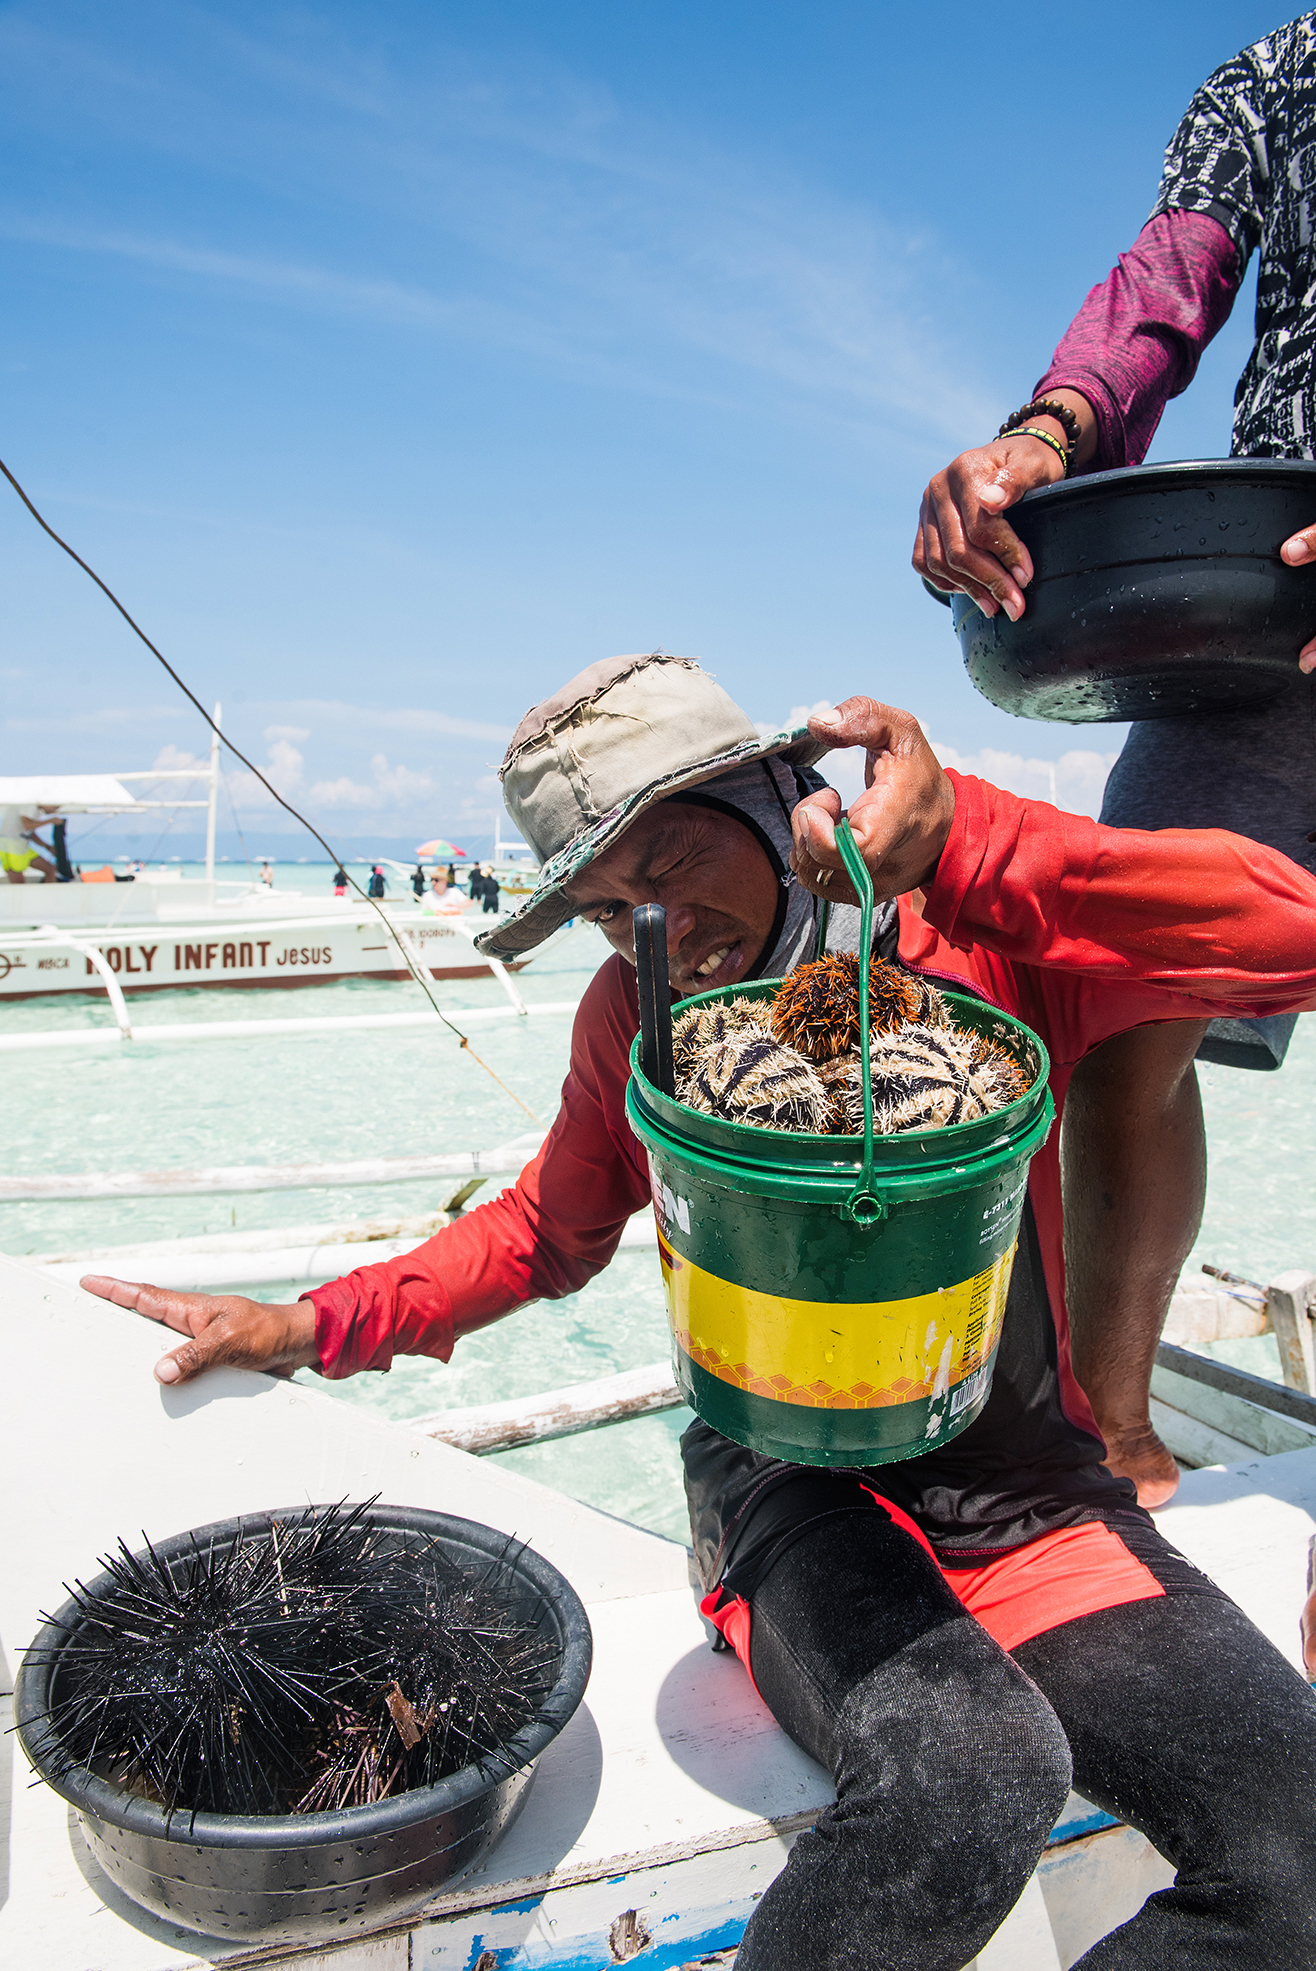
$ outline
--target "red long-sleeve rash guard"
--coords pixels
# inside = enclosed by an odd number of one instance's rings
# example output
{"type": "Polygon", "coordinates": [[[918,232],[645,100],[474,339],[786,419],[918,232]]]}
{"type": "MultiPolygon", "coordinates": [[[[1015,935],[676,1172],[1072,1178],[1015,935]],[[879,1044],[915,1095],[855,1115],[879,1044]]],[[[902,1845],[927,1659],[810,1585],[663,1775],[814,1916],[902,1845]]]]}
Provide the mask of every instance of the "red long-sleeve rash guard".
{"type": "MultiPolygon", "coordinates": [[[[957,802],[951,832],[919,917],[906,898],[900,903],[900,953],[907,963],[968,986],[1029,1023],[1048,1045],[1057,1112],[1074,1065],[1109,1035],[1158,1020],[1316,1011],[1316,880],[1283,855],[1226,831],[1116,830],[952,773],[957,802]]],[[[639,1024],[634,973],[615,956],[595,976],[578,1010],[562,1104],[549,1138],[515,1185],[402,1258],[358,1270],[311,1293],[321,1366],[330,1378],[388,1366],[398,1352],[449,1357],[455,1339],[531,1301],[573,1293],[610,1262],[628,1218],[650,1198],[646,1158],[625,1122],[629,1048],[639,1024]]],[[[1068,1369],[1057,1129],[1032,1166],[1030,1190],[1059,1335],[1065,1407],[1073,1420],[1092,1429],[1088,1407],[1068,1369]]]]}

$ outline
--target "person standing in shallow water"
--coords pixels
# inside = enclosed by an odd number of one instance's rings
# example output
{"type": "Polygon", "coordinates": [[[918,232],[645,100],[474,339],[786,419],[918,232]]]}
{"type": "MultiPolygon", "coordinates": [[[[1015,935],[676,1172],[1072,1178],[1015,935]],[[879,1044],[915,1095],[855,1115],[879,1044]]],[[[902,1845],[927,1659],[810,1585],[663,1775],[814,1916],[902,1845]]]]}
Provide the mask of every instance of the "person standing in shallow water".
{"type": "MultiPolygon", "coordinates": [[[[1086,300],[1025,407],[995,442],[964,453],[930,482],[923,500],[913,566],[940,590],[964,590],[989,617],[1001,609],[1015,622],[1024,613],[1033,564],[1004,515],[1023,493],[1069,476],[1141,463],[1167,401],[1191,383],[1201,353],[1228,317],[1253,251],[1260,253],[1255,344],[1236,391],[1232,451],[1238,457],[1316,458],[1316,185],[1307,162],[1316,151],[1316,15],[1295,20],[1224,64],[1199,89],[1169,144],[1157,203],[1133,247],[1086,300]]],[[[1143,1028],[1108,1041],[1073,1076],[1064,1143],[1068,1285],[1075,1366],[1106,1436],[1115,1468],[1136,1479],[1143,1504],[1163,1503],[1178,1485],[1177,1467],[1149,1423],[1149,1379],[1170,1296],[1201,1225],[1207,1154],[1193,1057],[1232,1067],[1275,1069],[1282,1064],[1297,1016],[1143,1028]],[[1146,1200],[1154,1189],[1164,1208],[1150,1227],[1146,1200]]],[[[1316,635],[1295,653],[1291,686],[1263,707],[1136,723],[1107,784],[1101,820],[1127,828],[1221,827],[1276,848],[1310,871],[1316,862],[1316,635]]],[[[1294,568],[1316,561],[1316,517],[1280,549],[1294,568]]],[[[1312,629],[1316,633],[1316,574],[1312,577],[1312,629]]]]}
{"type": "Polygon", "coordinates": [[[479,867],[479,874],[481,885],[481,899],[484,914],[496,914],[500,907],[500,889],[491,864],[483,862],[479,867]]]}
{"type": "Polygon", "coordinates": [[[370,899],[383,899],[386,893],[386,881],[382,868],[378,865],[373,865],[367,893],[370,899]]]}
{"type": "Polygon", "coordinates": [[[411,878],[411,886],[416,900],[420,901],[425,893],[427,880],[422,865],[418,862],[411,878]]]}

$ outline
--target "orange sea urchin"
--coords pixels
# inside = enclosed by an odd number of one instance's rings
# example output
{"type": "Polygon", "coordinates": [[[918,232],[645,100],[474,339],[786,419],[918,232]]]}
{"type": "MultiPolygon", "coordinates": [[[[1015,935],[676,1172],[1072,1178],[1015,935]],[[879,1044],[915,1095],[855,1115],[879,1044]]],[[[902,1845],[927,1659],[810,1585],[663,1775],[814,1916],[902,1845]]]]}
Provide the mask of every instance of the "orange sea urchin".
{"type": "MultiPolygon", "coordinates": [[[[857,956],[837,953],[799,966],[783,983],[770,1006],[770,1025],[777,1040],[818,1063],[853,1051],[859,1044],[859,973],[857,956]]],[[[900,966],[873,959],[869,974],[870,1023],[875,1032],[894,1032],[910,1022],[932,1027],[946,1024],[945,1005],[937,989],[900,966]]]]}

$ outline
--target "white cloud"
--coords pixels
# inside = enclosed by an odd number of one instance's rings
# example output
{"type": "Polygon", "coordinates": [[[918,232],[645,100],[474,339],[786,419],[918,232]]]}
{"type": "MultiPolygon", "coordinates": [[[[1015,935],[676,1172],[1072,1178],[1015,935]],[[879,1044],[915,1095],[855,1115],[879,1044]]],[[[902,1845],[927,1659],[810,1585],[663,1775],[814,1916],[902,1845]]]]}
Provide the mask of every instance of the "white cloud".
{"type": "Polygon", "coordinates": [[[349,776],[340,776],[336,779],[316,782],[309,791],[308,803],[318,809],[341,810],[377,808],[380,804],[376,790],[372,787],[353,781],[349,776]]]}
{"type": "Polygon", "coordinates": [[[1069,812],[1094,816],[1099,813],[1106,780],[1118,756],[1118,751],[1070,750],[1054,760],[1023,756],[986,747],[970,755],[933,741],[933,748],[943,766],[980,777],[994,785],[1023,796],[1048,801],[1069,812]]]}
{"type": "Polygon", "coordinates": [[[370,761],[373,779],[370,784],[358,782],[345,775],[336,779],[316,782],[309,790],[306,803],[313,809],[381,812],[393,809],[404,809],[412,803],[430,799],[437,789],[429,771],[411,769],[404,765],[392,766],[384,754],[378,753],[370,761]]]}
{"type": "Polygon", "coordinates": [[[336,701],[323,703],[312,701],[305,705],[306,714],[316,717],[317,724],[329,718],[345,721],[354,730],[372,729],[470,739],[505,746],[513,731],[511,726],[465,719],[426,708],[387,709],[374,706],[361,707],[336,701]]]}
{"type": "MultiPolygon", "coordinates": [[[[396,280],[352,278],[321,267],[186,244],[165,238],[137,236],[113,230],[91,230],[34,222],[13,214],[0,222],[0,232],[9,238],[141,261],[169,271],[187,273],[214,282],[260,288],[268,292],[320,305],[325,311],[364,314],[383,321],[433,327],[462,325],[463,308],[396,280]]],[[[465,315],[486,316],[490,311],[466,305],[465,315]]],[[[473,329],[481,325],[477,319],[466,324],[473,329]]]]}
{"type": "Polygon", "coordinates": [[[161,747],[152,763],[153,767],[163,770],[176,771],[195,765],[200,773],[208,771],[208,761],[201,759],[194,753],[179,748],[171,742],[161,747]]]}
{"type": "MultiPolygon", "coordinates": [[[[308,739],[310,733],[300,728],[268,725],[263,733],[267,743],[267,758],[261,770],[277,794],[286,800],[293,800],[301,788],[304,771],[304,755],[295,741],[308,739]]],[[[232,754],[221,760],[228,800],[239,814],[254,809],[268,810],[277,806],[272,794],[256,774],[232,763],[232,754]]]]}
{"type": "Polygon", "coordinates": [[[355,266],[276,255],[242,240],[167,236],[126,229],[113,218],[75,226],[11,205],[0,226],[12,238],[115,257],[181,277],[327,313],[359,315],[406,330],[500,342],[619,385],[702,400],[735,398],[753,381],[769,380],[768,409],[789,418],[805,407],[834,425],[873,433],[896,419],[905,435],[935,430],[951,441],[989,421],[990,410],[945,319],[946,292],[973,306],[967,271],[928,233],[787,172],[766,139],[737,154],[540,58],[518,73],[514,54],[476,66],[456,48],[434,49],[439,59],[407,66],[341,34],[321,33],[312,60],[287,61],[279,32],[236,34],[214,24],[214,56],[244,93],[241,114],[220,113],[185,71],[120,74],[108,88],[99,53],[28,25],[3,36],[20,78],[58,68],[64,101],[137,141],[232,172],[287,201],[341,199],[344,209],[379,217],[355,266]],[[167,117],[145,111],[152,94],[168,101],[167,117]]]}
{"type": "MultiPolygon", "coordinates": [[[[929,743],[942,766],[983,779],[993,785],[1028,798],[1045,800],[1068,812],[1096,816],[1100,810],[1106,780],[1118,756],[1118,748],[1108,752],[1072,749],[1055,759],[1028,757],[988,746],[968,755],[929,736],[929,743]]],[[[865,753],[859,748],[846,748],[829,753],[819,767],[847,806],[864,790],[865,753]]],[[[811,706],[793,706],[782,724],[792,727],[831,707],[830,701],[822,700],[811,706]]],[[[779,728],[759,722],[758,729],[764,735],[779,728]]]]}
{"type": "Polygon", "coordinates": [[[290,797],[301,783],[303,766],[303,754],[289,739],[279,738],[270,743],[268,757],[268,772],[266,776],[284,798],[290,797]]]}

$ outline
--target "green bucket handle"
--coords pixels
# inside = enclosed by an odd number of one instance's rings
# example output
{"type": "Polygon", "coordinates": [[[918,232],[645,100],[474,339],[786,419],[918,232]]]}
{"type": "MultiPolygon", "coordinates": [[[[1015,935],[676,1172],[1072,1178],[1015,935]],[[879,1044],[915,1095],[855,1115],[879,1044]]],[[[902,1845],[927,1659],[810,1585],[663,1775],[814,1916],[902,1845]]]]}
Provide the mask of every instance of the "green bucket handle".
{"type": "Polygon", "coordinates": [[[841,1215],[860,1227],[875,1227],[887,1214],[887,1204],[873,1190],[873,1134],[874,1128],[871,1068],[869,977],[874,899],[872,882],[847,818],[840,819],[834,835],[846,871],[860,899],[861,917],[859,948],[859,1011],[864,1130],[863,1161],[859,1183],[839,1208],[841,1215]]]}

